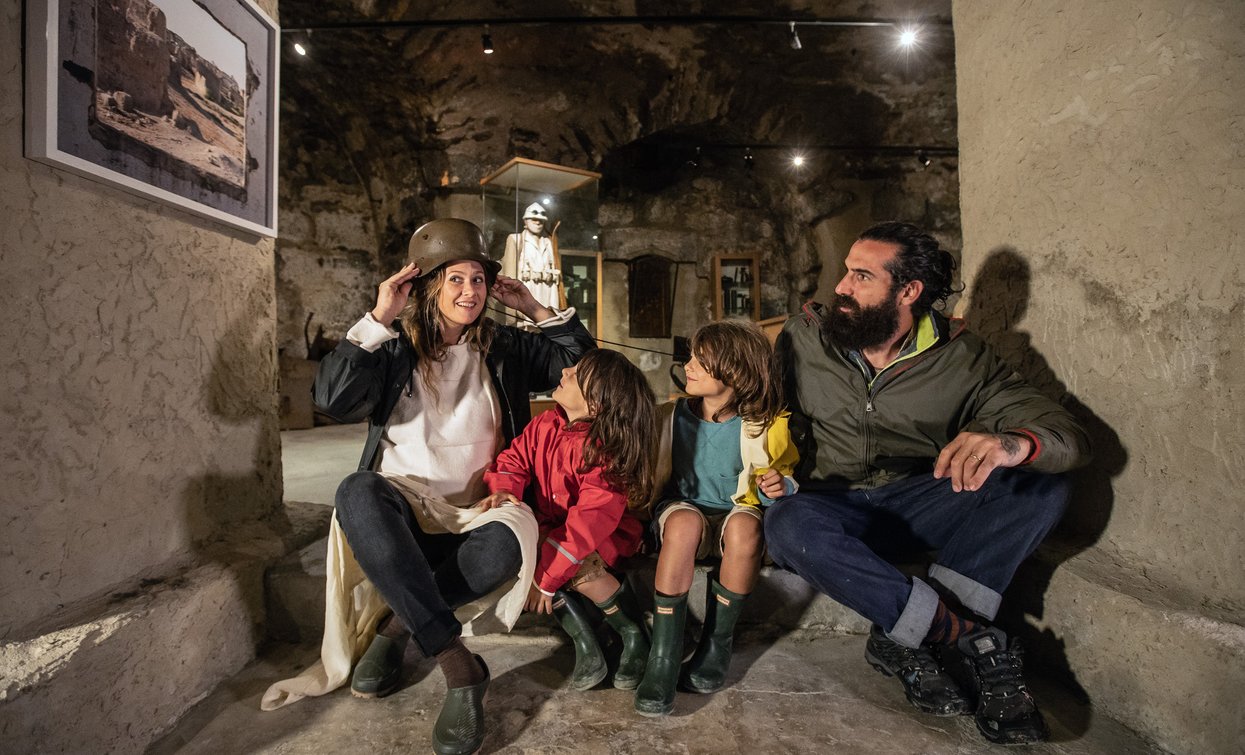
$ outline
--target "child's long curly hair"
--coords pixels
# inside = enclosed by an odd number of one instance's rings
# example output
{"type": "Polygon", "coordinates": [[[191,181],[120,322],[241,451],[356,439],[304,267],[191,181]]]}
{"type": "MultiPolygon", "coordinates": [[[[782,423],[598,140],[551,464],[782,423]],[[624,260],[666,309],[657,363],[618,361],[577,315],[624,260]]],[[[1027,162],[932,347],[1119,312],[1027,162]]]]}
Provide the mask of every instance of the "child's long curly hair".
{"type": "MultiPolygon", "coordinates": [[[[447,265],[443,265],[432,273],[414,279],[409,301],[396,319],[414,348],[417,358],[417,365],[424,387],[436,396],[438,392],[435,383],[431,378],[434,363],[443,361],[448,353],[443,337],[443,316],[439,308],[439,297],[445,282],[447,265]]],[[[476,320],[464,329],[462,338],[475,350],[483,353],[487,352],[494,336],[494,322],[482,313],[476,320]]]]}
{"type": "Polygon", "coordinates": [[[773,422],[781,408],[781,398],[771,374],[773,349],[765,335],[754,322],[738,320],[728,320],[706,324],[698,329],[691,338],[690,350],[708,375],[733,389],[734,396],[731,402],[721,410],[737,413],[746,421],[763,428],[773,422]]]}
{"type": "Polygon", "coordinates": [[[647,504],[654,482],[653,440],[656,436],[655,395],[642,372],[618,351],[595,349],[585,354],[577,364],[576,377],[589,409],[591,425],[585,442],[582,472],[597,466],[604,466],[607,481],[626,490],[629,508],[640,508],[647,504]]]}

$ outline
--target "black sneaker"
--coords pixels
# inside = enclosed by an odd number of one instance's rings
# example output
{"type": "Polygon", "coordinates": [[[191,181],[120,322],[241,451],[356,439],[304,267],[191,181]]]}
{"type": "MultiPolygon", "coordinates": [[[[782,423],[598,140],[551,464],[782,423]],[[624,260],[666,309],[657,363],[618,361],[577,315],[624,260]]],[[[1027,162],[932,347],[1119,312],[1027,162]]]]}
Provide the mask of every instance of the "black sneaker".
{"type": "Polygon", "coordinates": [[[885,675],[898,677],[904,688],[907,700],[920,711],[937,716],[953,716],[969,712],[971,706],[955,682],[944,670],[926,646],[914,650],[890,640],[876,624],[871,630],[866,646],[865,659],[877,670],[885,675]]]}
{"type": "Polygon", "coordinates": [[[984,627],[960,638],[956,647],[962,656],[977,702],[975,716],[977,727],[986,740],[999,744],[1024,744],[1040,742],[1048,738],[1049,732],[1045,722],[1023,680],[1022,649],[1015,639],[1009,645],[1006,634],[996,627],[984,627]]]}

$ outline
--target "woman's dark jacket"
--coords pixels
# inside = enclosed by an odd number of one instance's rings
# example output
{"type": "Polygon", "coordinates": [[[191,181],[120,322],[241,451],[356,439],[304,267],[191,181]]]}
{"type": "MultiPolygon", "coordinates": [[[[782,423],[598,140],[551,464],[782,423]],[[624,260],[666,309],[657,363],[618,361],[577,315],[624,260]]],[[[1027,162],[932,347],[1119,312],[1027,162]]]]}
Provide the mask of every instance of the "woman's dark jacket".
{"type": "MultiPolygon", "coordinates": [[[[402,391],[407,389],[416,366],[416,354],[405,333],[399,329],[399,336],[370,353],[345,339],[321,361],[312,390],[314,403],[320,411],[343,423],[357,422],[367,418],[369,423],[368,435],[358,470],[370,470],[376,464],[381,437],[402,391]]],[[[529,394],[549,391],[559,383],[562,370],[575,364],[586,351],[595,348],[595,340],[573,314],[567,322],[542,328],[534,333],[503,325],[495,325],[494,339],[484,358],[501,408],[503,434],[507,444],[520,433],[530,420],[529,394]]]]}

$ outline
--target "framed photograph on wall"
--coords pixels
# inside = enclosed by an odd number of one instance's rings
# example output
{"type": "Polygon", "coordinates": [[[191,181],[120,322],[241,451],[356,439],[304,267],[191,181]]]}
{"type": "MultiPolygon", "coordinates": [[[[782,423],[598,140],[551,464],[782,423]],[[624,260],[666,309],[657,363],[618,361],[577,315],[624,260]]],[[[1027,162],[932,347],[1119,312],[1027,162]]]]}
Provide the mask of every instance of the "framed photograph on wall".
{"type": "Polygon", "coordinates": [[[31,0],[27,3],[26,108],[26,156],[263,236],[276,237],[277,155],[278,26],[251,0],[31,0]]]}

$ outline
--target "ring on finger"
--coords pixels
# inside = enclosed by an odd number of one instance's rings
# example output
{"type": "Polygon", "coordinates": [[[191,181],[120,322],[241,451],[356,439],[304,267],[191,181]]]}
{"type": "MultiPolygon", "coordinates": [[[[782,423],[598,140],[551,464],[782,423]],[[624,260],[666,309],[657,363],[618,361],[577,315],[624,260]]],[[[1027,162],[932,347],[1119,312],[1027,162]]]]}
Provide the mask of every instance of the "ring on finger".
{"type": "Polygon", "coordinates": [[[970,458],[975,459],[979,464],[985,460],[981,457],[975,454],[970,454],[970,458]]]}

